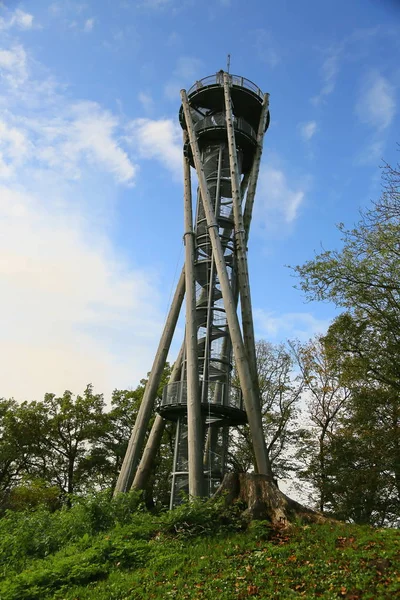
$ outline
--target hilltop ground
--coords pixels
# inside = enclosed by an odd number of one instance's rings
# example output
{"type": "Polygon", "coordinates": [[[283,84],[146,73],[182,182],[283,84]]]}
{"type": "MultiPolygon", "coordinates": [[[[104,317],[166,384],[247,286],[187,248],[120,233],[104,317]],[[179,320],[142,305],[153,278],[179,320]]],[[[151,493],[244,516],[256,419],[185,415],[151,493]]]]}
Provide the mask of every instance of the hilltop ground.
{"type": "Polygon", "coordinates": [[[43,508],[22,512],[8,512],[0,521],[0,565],[1,571],[0,600],[46,599],[85,600],[209,599],[228,600],[252,598],[313,598],[359,600],[393,599],[400,590],[400,531],[392,529],[374,529],[370,527],[342,524],[295,525],[289,529],[272,529],[266,521],[244,522],[238,511],[224,509],[221,502],[186,504],[171,512],[155,515],[141,509],[136,496],[125,495],[117,501],[109,501],[105,494],[76,502],[72,508],[51,512],[43,508]]]}

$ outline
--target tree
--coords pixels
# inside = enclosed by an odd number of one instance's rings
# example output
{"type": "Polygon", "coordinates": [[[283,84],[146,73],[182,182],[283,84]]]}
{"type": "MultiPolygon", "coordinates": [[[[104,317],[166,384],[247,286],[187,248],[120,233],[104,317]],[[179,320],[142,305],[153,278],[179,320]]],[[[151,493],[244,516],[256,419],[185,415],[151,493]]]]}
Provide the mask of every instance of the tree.
{"type": "MultiPolygon", "coordinates": [[[[295,444],[303,432],[297,423],[298,409],[298,403],[302,390],[302,380],[293,376],[293,362],[289,352],[283,345],[274,345],[264,340],[260,340],[256,344],[257,367],[264,432],[267,444],[267,449],[275,475],[279,478],[284,476],[294,469],[293,462],[288,451],[295,444]]],[[[254,463],[253,451],[248,428],[243,426],[236,429],[241,433],[239,437],[235,431],[231,437],[230,456],[234,470],[247,472],[254,463]]],[[[238,384],[234,374],[233,383],[238,384]]]]}
{"type": "Polygon", "coordinates": [[[349,230],[341,225],[343,248],[339,251],[325,251],[304,265],[295,268],[302,288],[310,300],[329,300],[345,310],[332,324],[325,339],[326,348],[334,364],[341,364],[341,384],[351,389],[351,400],[340,430],[330,446],[332,453],[331,473],[336,470],[336,488],[332,487],[331,502],[338,504],[337,489],[345,482],[352,494],[352,509],[356,510],[359,519],[377,521],[372,512],[381,506],[379,520],[389,507],[395,494],[400,505],[400,414],[399,407],[400,373],[400,171],[386,164],[383,169],[384,188],[381,198],[362,214],[357,226],[349,230]],[[364,480],[371,485],[354,487],[359,478],[353,477],[355,465],[371,475],[364,480]],[[376,432],[379,432],[381,448],[386,443],[389,450],[384,457],[380,451],[376,432]],[[362,512],[362,502],[369,507],[362,512]],[[381,421],[385,415],[385,428],[381,421]],[[385,496],[388,502],[381,503],[385,496]]]}
{"type": "MultiPolygon", "coordinates": [[[[124,458],[131,433],[145,390],[147,379],[142,379],[135,390],[114,390],[111,402],[111,410],[106,414],[107,424],[104,433],[93,451],[92,456],[97,458],[97,462],[103,464],[103,482],[114,488],[114,486],[124,458]]],[[[148,505],[158,502],[168,504],[169,488],[169,479],[172,467],[173,445],[173,434],[174,424],[167,423],[155,461],[152,476],[148,482],[145,492],[145,498],[148,505]]],[[[171,372],[171,366],[166,363],[157,393],[157,400],[161,399],[163,389],[169,379],[171,372]]],[[[149,421],[148,434],[154,421],[154,417],[149,421]]]]}
{"type": "Polygon", "coordinates": [[[310,300],[328,300],[345,309],[345,314],[340,318],[347,319],[346,328],[351,337],[342,339],[342,352],[351,354],[353,359],[359,360],[364,366],[367,376],[375,379],[400,391],[400,363],[398,359],[400,351],[400,197],[399,187],[400,172],[386,165],[383,172],[385,184],[384,191],[379,201],[361,215],[359,223],[352,229],[347,231],[342,223],[339,228],[342,233],[343,247],[341,251],[326,251],[301,266],[297,266],[295,270],[300,280],[300,286],[310,300]]]}
{"type": "Polygon", "coordinates": [[[360,326],[348,313],[336,319],[329,329],[325,337],[332,360],[339,359],[343,365],[342,380],[351,392],[346,412],[341,417],[340,428],[337,433],[337,443],[331,446],[335,465],[331,468],[332,474],[337,473],[331,480],[332,502],[339,508],[345,505],[355,516],[350,517],[361,522],[382,523],[387,522],[394,523],[400,516],[400,410],[399,395],[395,385],[389,385],[380,374],[391,371],[391,365],[385,365],[385,354],[380,355],[373,340],[371,351],[378,352],[378,356],[369,357],[367,352],[372,335],[364,325],[360,326]],[[337,491],[347,480],[348,493],[337,496],[337,491]],[[339,468],[338,455],[347,456],[348,465],[343,465],[339,468]],[[380,377],[375,377],[370,365],[379,364],[380,377]],[[360,478],[360,472],[355,476],[356,465],[363,472],[365,479],[360,478]],[[363,482],[357,496],[356,481],[363,482]],[[357,350],[362,344],[363,348],[362,354],[357,350]]]}
{"type": "Polygon", "coordinates": [[[28,473],[33,466],[35,452],[41,435],[42,413],[40,404],[33,402],[29,403],[25,402],[20,404],[12,400],[0,400],[0,503],[4,505],[7,501],[12,489],[28,477],[28,473]]]}
{"type": "Polygon", "coordinates": [[[46,394],[43,402],[35,404],[39,422],[37,439],[31,448],[31,456],[27,470],[32,477],[38,477],[53,485],[57,485],[63,495],[69,495],[86,489],[91,486],[91,479],[92,473],[88,466],[88,457],[93,446],[101,435],[105,425],[104,412],[104,402],[102,394],[94,394],[92,386],[88,385],[83,394],[74,397],[70,391],[65,391],[61,397],[57,397],[53,394],[46,394]]]}
{"type": "Polygon", "coordinates": [[[327,503],[336,517],[362,524],[370,524],[379,526],[398,524],[400,517],[399,503],[395,473],[396,458],[395,441],[390,423],[393,415],[386,412],[390,402],[383,390],[373,390],[364,388],[352,393],[350,405],[340,419],[340,424],[334,436],[329,439],[326,451],[326,472],[327,476],[325,492],[327,503]]]}
{"type": "Polygon", "coordinates": [[[304,389],[307,393],[307,399],[308,415],[312,424],[317,441],[315,446],[311,437],[306,440],[307,452],[304,447],[297,453],[307,460],[307,467],[299,473],[302,478],[310,481],[318,493],[317,506],[322,513],[326,508],[328,479],[327,468],[327,447],[334,436],[339,423],[339,418],[350,396],[350,390],[344,386],[341,380],[341,362],[329,360],[325,339],[321,336],[317,336],[304,345],[299,342],[290,342],[292,353],[300,371],[304,382],[304,389]]]}

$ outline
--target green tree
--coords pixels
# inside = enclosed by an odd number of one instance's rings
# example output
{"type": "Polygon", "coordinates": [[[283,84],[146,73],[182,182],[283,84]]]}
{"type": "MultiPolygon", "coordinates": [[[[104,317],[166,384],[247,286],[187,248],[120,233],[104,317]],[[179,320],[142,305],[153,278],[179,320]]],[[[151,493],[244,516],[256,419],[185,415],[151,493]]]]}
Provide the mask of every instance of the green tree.
{"type": "MultiPolygon", "coordinates": [[[[303,434],[303,430],[299,426],[297,418],[299,413],[298,406],[303,387],[302,378],[295,377],[293,371],[293,362],[289,349],[282,345],[274,345],[264,340],[259,340],[256,344],[256,353],[262,416],[267,449],[270,458],[274,473],[278,478],[287,476],[289,472],[296,469],[291,450],[303,434]]],[[[253,450],[248,426],[241,426],[237,428],[239,435],[234,431],[231,436],[229,456],[234,469],[242,471],[248,471],[254,463],[253,450]]],[[[233,381],[234,385],[238,385],[237,379],[234,373],[233,381]]]]}
{"type": "Polygon", "coordinates": [[[54,394],[46,394],[43,402],[27,405],[25,409],[35,409],[37,422],[37,438],[31,447],[31,455],[27,471],[33,478],[41,478],[50,485],[57,485],[63,495],[67,495],[83,491],[91,487],[92,472],[88,467],[88,457],[93,447],[103,431],[105,426],[104,410],[104,402],[102,394],[94,394],[92,386],[88,385],[82,395],[75,396],[69,391],[65,391],[62,396],[58,397],[54,394]]]}
{"type": "Polygon", "coordinates": [[[331,457],[331,505],[339,507],[339,496],[335,494],[340,487],[348,490],[346,502],[342,501],[350,516],[352,510],[361,521],[379,521],[390,508],[395,493],[398,507],[400,503],[400,416],[399,412],[400,366],[400,170],[385,165],[383,171],[384,188],[381,198],[362,214],[355,228],[347,229],[341,224],[343,246],[340,251],[325,251],[304,265],[295,268],[300,280],[300,285],[310,300],[329,300],[344,311],[332,324],[325,339],[326,349],[333,365],[340,365],[340,381],[351,391],[351,399],[341,425],[330,445],[331,457]],[[371,474],[363,478],[351,476],[356,467],[360,472],[371,474]],[[349,497],[354,502],[350,511],[349,497]],[[379,447],[387,448],[384,452],[379,452],[379,447]],[[360,510],[363,503],[368,509],[360,510]],[[381,421],[385,415],[385,427],[381,421]],[[379,515],[373,515],[379,509],[379,515]]]}
{"type": "Polygon", "coordinates": [[[325,339],[321,336],[317,336],[304,345],[297,341],[290,342],[292,354],[302,376],[309,418],[312,426],[312,434],[304,438],[297,454],[307,466],[299,471],[300,478],[310,481],[317,493],[316,503],[318,508],[321,512],[326,510],[328,478],[327,452],[330,444],[336,433],[341,413],[345,410],[351,392],[343,383],[341,377],[341,366],[339,361],[334,362],[330,358],[325,339]]]}
{"type": "Polygon", "coordinates": [[[327,477],[325,489],[326,503],[335,516],[362,524],[370,524],[380,526],[399,523],[400,515],[400,507],[395,473],[396,467],[396,441],[391,423],[394,414],[387,408],[391,405],[398,412],[398,402],[391,401],[383,389],[364,389],[353,391],[349,408],[340,418],[340,424],[335,433],[328,441],[326,456],[326,471],[327,477]]]}
{"type": "Polygon", "coordinates": [[[0,400],[0,503],[4,504],[9,496],[12,489],[28,477],[30,472],[34,467],[35,455],[42,432],[43,414],[40,404],[33,402],[29,403],[25,402],[20,404],[12,400],[0,400]]]}
{"type": "Polygon", "coordinates": [[[348,354],[362,365],[367,376],[400,391],[400,296],[400,194],[399,190],[400,172],[386,165],[383,172],[385,184],[384,191],[379,201],[361,215],[360,221],[353,229],[347,230],[342,223],[339,228],[342,233],[343,248],[339,251],[326,251],[301,266],[297,266],[295,270],[300,280],[300,286],[310,300],[333,301],[337,307],[345,309],[345,314],[338,319],[347,320],[344,324],[349,335],[341,338],[341,352],[348,354]]]}
{"type": "MultiPolygon", "coordinates": [[[[124,458],[133,426],[135,422],[148,379],[142,379],[137,387],[133,390],[114,390],[111,402],[111,410],[106,414],[107,425],[101,437],[92,452],[91,459],[96,462],[98,466],[102,465],[101,473],[102,485],[114,487],[124,458]]],[[[169,492],[169,478],[172,466],[173,446],[173,436],[174,424],[168,423],[165,428],[160,447],[157,454],[152,475],[145,490],[146,500],[150,506],[155,501],[163,503],[168,502],[166,498],[169,492]]],[[[161,399],[164,386],[168,382],[171,371],[170,365],[166,363],[157,393],[157,400],[161,399]]],[[[149,423],[148,434],[154,421],[154,416],[149,423]]]]}

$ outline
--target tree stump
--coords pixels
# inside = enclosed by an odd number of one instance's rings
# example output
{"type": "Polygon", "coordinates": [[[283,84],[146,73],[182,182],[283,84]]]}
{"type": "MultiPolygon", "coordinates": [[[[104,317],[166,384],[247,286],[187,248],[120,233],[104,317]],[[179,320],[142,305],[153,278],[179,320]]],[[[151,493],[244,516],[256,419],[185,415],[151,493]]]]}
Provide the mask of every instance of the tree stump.
{"type": "Polygon", "coordinates": [[[246,506],[243,515],[250,520],[268,520],[272,526],[286,527],[295,522],[312,523],[334,522],[334,520],[326,517],[321,514],[306,507],[285,495],[268,476],[251,473],[228,473],[224,478],[214,496],[224,496],[227,507],[237,502],[246,506]]]}

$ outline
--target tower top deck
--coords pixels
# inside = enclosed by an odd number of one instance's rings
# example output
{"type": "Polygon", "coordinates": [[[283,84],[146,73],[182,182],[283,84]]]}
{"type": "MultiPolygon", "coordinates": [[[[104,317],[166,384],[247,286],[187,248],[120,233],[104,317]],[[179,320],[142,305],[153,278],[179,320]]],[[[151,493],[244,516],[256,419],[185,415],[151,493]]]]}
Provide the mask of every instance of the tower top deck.
{"type": "MultiPolygon", "coordinates": [[[[230,84],[230,92],[235,116],[242,118],[257,132],[263,102],[265,94],[262,91],[255,83],[241,76],[229,74],[230,84]]],[[[197,114],[197,118],[201,115],[204,117],[210,115],[219,113],[224,110],[224,70],[221,71],[197,81],[188,91],[188,98],[190,106],[197,114]]],[[[186,129],[182,106],[179,112],[179,118],[182,128],[186,129]]],[[[268,111],[266,129],[268,128],[270,119],[268,111]]]]}
{"type": "MultiPolygon", "coordinates": [[[[197,81],[188,91],[188,98],[193,93],[197,91],[202,88],[217,85],[223,85],[223,75],[224,71],[222,70],[213,75],[208,76],[197,81]]],[[[256,94],[262,102],[264,94],[260,88],[254,83],[248,79],[241,76],[235,75],[230,75],[231,85],[243,88],[256,94]]]]}

